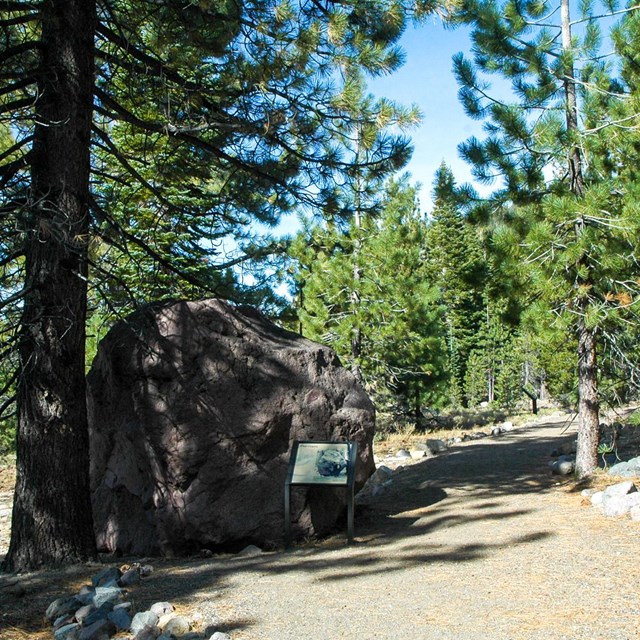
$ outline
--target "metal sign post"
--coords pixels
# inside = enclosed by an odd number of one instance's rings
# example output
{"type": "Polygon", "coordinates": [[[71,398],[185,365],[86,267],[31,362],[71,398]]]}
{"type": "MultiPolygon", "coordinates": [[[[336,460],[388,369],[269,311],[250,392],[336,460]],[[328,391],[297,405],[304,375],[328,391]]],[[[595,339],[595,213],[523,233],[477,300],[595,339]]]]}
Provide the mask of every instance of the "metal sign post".
{"type": "Polygon", "coordinates": [[[357,442],[338,442],[294,441],[289,464],[284,494],[285,522],[285,548],[290,545],[291,523],[290,503],[291,499],[291,485],[306,486],[324,485],[328,487],[344,487],[347,492],[347,527],[348,543],[352,543],[354,535],[354,493],[355,471],[357,456],[357,442]]]}

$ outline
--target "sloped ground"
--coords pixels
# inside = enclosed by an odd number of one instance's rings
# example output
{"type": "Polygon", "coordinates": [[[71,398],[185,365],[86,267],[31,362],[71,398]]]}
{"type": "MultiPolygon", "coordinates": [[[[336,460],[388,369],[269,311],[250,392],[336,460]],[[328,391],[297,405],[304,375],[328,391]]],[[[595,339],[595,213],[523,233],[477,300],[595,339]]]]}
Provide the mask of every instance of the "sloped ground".
{"type": "MultiPolygon", "coordinates": [[[[347,547],[342,533],[317,545],[301,545],[289,551],[249,557],[230,557],[154,563],[156,570],[132,595],[139,609],[158,599],[174,602],[198,621],[200,629],[227,631],[234,640],[389,639],[581,640],[585,639],[630,640],[640,637],[640,602],[637,595],[640,582],[640,524],[626,519],[606,519],[582,499],[572,480],[551,476],[547,466],[550,451],[576,436],[563,422],[518,429],[502,436],[462,444],[441,455],[397,471],[389,490],[358,508],[356,515],[356,544],[347,547]]],[[[68,592],[96,571],[95,567],[82,567],[68,574],[39,574],[24,579],[25,595],[2,598],[0,608],[0,638],[37,638],[41,615],[49,601],[68,592]]]]}

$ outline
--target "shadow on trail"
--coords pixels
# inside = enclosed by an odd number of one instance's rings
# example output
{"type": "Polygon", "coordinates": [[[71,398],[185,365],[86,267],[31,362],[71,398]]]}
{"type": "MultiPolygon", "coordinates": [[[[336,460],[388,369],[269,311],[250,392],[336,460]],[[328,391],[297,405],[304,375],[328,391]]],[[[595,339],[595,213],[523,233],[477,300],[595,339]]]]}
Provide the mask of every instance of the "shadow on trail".
{"type": "MultiPolygon", "coordinates": [[[[228,592],[241,588],[244,579],[273,581],[282,576],[305,574],[314,582],[331,583],[385,575],[423,564],[431,569],[438,564],[481,562],[504,549],[533,544],[552,536],[553,532],[541,530],[522,533],[522,528],[510,525],[536,508],[532,497],[547,492],[560,479],[551,475],[547,464],[551,450],[575,437],[572,433],[561,435],[558,424],[537,425],[530,433],[523,430],[458,446],[441,455],[396,471],[391,484],[382,494],[368,499],[356,509],[356,544],[347,547],[343,533],[313,545],[304,544],[289,550],[247,557],[233,556],[199,559],[154,561],[157,571],[135,589],[136,606],[140,611],[159,599],[189,606],[202,601],[215,608],[228,592]],[[502,537],[474,539],[462,528],[483,523],[501,526],[502,537]],[[507,496],[531,496],[515,509],[507,496]],[[439,532],[447,534],[445,538],[429,537],[439,532]]],[[[260,619],[230,614],[214,624],[215,630],[230,632],[260,626],[260,619]]],[[[26,628],[9,615],[11,626],[26,628]]]]}
{"type": "MultiPolygon", "coordinates": [[[[576,436],[571,434],[559,435],[559,426],[555,424],[535,426],[535,437],[524,430],[515,431],[500,437],[471,442],[451,449],[448,453],[424,461],[395,472],[390,487],[381,495],[368,499],[356,509],[356,544],[347,547],[343,534],[313,545],[301,545],[288,551],[261,554],[253,557],[216,558],[179,563],[182,569],[179,575],[171,575],[169,599],[189,601],[201,584],[224,591],[240,588],[242,574],[247,573],[254,580],[271,581],[280,576],[305,574],[314,582],[331,583],[386,575],[423,564],[432,568],[438,564],[479,562],[509,548],[534,544],[555,535],[550,531],[540,530],[524,533],[511,523],[535,510],[526,506],[515,509],[502,499],[506,496],[536,496],[548,491],[559,479],[550,475],[547,463],[552,450],[576,436]],[[507,533],[496,540],[470,541],[468,536],[457,534],[458,528],[478,523],[494,523],[507,533]],[[434,541],[428,536],[445,529],[447,543],[434,541]]],[[[253,622],[246,620],[243,625],[251,626],[253,622]]]]}

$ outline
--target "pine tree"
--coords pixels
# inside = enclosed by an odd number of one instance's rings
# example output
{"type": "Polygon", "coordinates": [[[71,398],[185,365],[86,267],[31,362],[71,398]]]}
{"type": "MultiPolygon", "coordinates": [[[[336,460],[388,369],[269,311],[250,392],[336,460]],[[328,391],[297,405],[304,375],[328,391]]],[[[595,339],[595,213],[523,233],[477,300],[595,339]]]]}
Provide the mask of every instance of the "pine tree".
{"type": "Polygon", "coordinates": [[[463,213],[461,207],[462,202],[451,170],[443,162],[435,176],[433,193],[434,207],[431,217],[427,238],[428,249],[426,262],[427,274],[439,288],[447,329],[447,345],[450,375],[450,400],[454,404],[461,404],[469,356],[476,345],[476,336],[482,323],[484,306],[483,297],[488,275],[488,267],[478,234],[463,213]]]}
{"type": "Polygon", "coordinates": [[[296,276],[299,296],[298,311],[302,333],[332,346],[347,366],[352,366],[355,357],[365,385],[379,399],[388,391],[395,397],[395,403],[419,423],[423,405],[439,404],[442,398],[445,354],[440,310],[437,293],[425,273],[424,260],[426,225],[419,215],[415,189],[404,181],[388,183],[378,218],[367,217],[357,227],[353,219],[346,231],[331,222],[306,228],[297,237],[292,247],[292,257],[297,261],[296,276]],[[358,354],[352,353],[353,330],[360,330],[361,348],[358,354]],[[353,305],[354,263],[359,271],[357,307],[353,305]],[[354,262],[354,244],[357,240],[357,249],[354,262]]]}
{"type": "MultiPolygon", "coordinates": [[[[343,157],[352,87],[362,73],[390,73],[402,60],[396,44],[413,3],[361,2],[312,3],[211,0],[206,2],[134,0],[37,0],[0,3],[4,42],[0,113],[10,122],[16,143],[0,156],[0,221],[13,231],[14,243],[2,245],[2,259],[22,285],[12,307],[20,310],[18,398],[17,486],[7,570],[24,570],[95,556],[89,497],[87,428],[84,373],[88,282],[112,278],[104,250],[92,252],[95,237],[114,254],[118,277],[127,276],[121,262],[145,254],[153,265],[213,293],[223,277],[210,277],[212,269],[224,273],[229,265],[219,247],[223,238],[243,239],[242,228],[255,221],[271,224],[295,205],[322,206],[354,164],[343,157]],[[202,268],[201,239],[212,262],[202,268]]],[[[381,140],[370,163],[393,163],[405,154],[406,143],[389,135],[381,140]]]]}
{"type": "Polygon", "coordinates": [[[512,228],[512,246],[524,248],[523,263],[532,267],[533,287],[548,300],[551,309],[572,317],[571,326],[577,341],[576,365],[579,389],[579,429],[576,471],[579,478],[591,473],[597,464],[597,439],[599,414],[597,346],[605,321],[622,311],[619,295],[634,267],[630,255],[636,221],[627,200],[615,196],[615,176],[598,173],[599,161],[592,162],[589,154],[611,125],[609,114],[613,105],[621,99],[621,84],[610,77],[609,68],[600,53],[600,32],[590,5],[584,4],[578,23],[571,23],[568,0],[554,6],[545,2],[495,1],[463,3],[459,18],[473,26],[474,65],[459,55],[455,60],[456,73],[461,86],[460,96],[469,116],[486,119],[487,138],[481,142],[473,138],[459,147],[464,157],[473,164],[477,178],[488,182],[501,175],[504,184],[494,195],[494,202],[507,201],[516,205],[524,238],[516,238],[512,228]],[[479,74],[499,74],[511,81],[515,102],[490,95],[490,85],[479,74]],[[585,25],[578,35],[577,24],[585,25]]]}

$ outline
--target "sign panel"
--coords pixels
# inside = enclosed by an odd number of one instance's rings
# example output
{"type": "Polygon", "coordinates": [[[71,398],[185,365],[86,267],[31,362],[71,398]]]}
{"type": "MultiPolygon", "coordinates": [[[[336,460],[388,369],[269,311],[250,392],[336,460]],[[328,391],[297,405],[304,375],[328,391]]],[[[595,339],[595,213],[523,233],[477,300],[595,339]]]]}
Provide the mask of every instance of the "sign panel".
{"type": "Polygon", "coordinates": [[[291,484],[321,484],[346,485],[348,478],[349,456],[349,443],[315,442],[299,442],[296,453],[291,480],[291,484]]]}
{"type": "Polygon", "coordinates": [[[357,442],[333,442],[295,441],[292,448],[284,494],[285,520],[285,547],[289,545],[291,521],[290,509],[291,495],[291,487],[295,485],[325,485],[329,487],[344,487],[347,493],[347,527],[348,543],[353,542],[354,532],[354,493],[355,471],[357,456],[357,442]]]}

